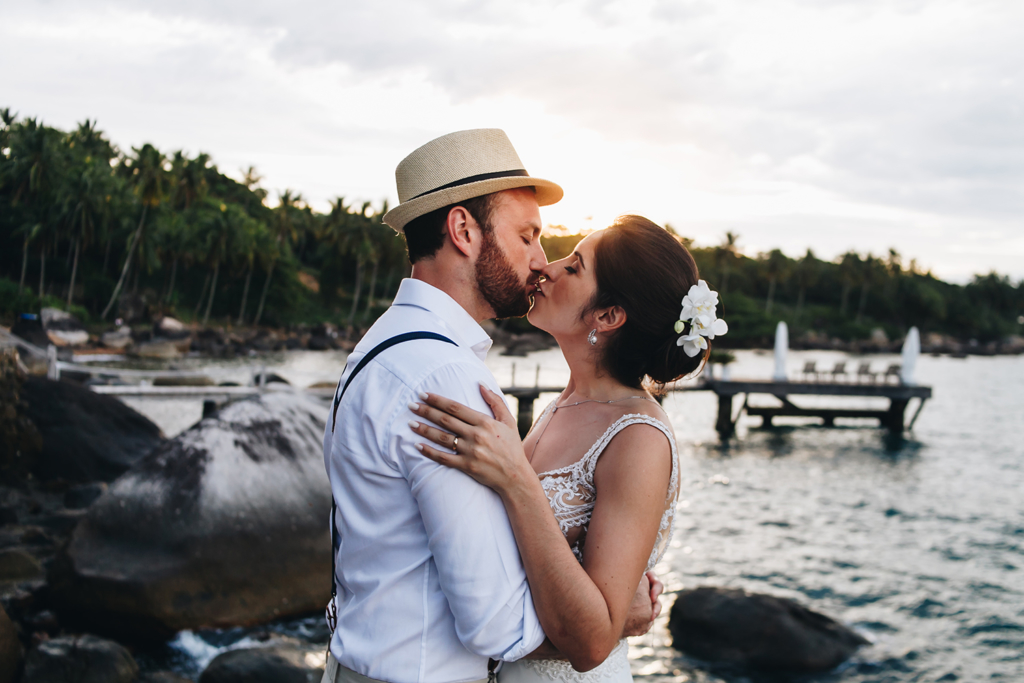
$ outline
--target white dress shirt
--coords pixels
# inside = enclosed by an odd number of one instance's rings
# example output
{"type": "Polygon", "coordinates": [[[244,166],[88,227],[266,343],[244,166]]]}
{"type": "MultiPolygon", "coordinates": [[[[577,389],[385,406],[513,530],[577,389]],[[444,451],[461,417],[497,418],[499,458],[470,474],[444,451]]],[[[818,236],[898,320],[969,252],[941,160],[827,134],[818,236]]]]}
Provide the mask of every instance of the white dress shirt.
{"type": "Polygon", "coordinates": [[[452,297],[420,280],[405,279],[390,309],[373,325],[349,357],[343,381],[365,354],[385,339],[411,331],[431,331],[446,336],[458,346],[435,340],[412,340],[385,350],[359,372],[346,392],[338,410],[335,434],[329,416],[324,441],[324,456],[336,504],[340,546],[337,556],[337,627],[330,644],[331,653],[344,666],[366,676],[393,683],[458,683],[487,677],[487,658],[516,660],[537,648],[544,639],[509,520],[498,495],[459,471],[435,464],[414,447],[425,440],[411,431],[407,422],[420,419],[408,408],[422,390],[443,395],[483,412],[490,412],[479,393],[479,383],[499,393],[499,385],[483,362],[492,342],[480,326],[452,297]]]}

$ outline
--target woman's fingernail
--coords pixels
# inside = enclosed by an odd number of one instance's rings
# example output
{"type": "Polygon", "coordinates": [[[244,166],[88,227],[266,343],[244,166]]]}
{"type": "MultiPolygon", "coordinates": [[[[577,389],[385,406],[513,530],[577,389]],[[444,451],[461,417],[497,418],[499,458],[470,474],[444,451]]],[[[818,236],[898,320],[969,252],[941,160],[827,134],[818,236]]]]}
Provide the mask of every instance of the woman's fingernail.
{"type": "Polygon", "coordinates": [[[418,395],[421,400],[426,401],[428,398],[428,394],[425,392],[420,392],[418,395]]]}
{"type": "Polygon", "coordinates": [[[420,407],[419,404],[415,403],[409,403],[408,406],[410,410],[414,412],[418,411],[420,407]]]}
{"type": "Polygon", "coordinates": [[[419,423],[415,421],[409,421],[408,423],[409,427],[415,430],[419,427],[419,423]]]}
{"type": "Polygon", "coordinates": [[[416,446],[415,446],[420,452],[424,452],[424,445],[422,444],[416,444],[416,446]]]}

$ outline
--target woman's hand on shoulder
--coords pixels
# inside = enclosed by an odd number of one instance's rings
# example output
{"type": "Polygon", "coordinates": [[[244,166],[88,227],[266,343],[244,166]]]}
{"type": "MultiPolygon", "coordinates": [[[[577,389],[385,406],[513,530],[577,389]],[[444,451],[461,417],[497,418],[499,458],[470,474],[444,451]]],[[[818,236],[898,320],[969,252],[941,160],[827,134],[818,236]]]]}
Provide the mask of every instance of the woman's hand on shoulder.
{"type": "Polygon", "coordinates": [[[431,393],[419,394],[422,402],[409,405],[413,413],[443,429],[419,422],[411,422],[410,427],[414,432],[433,443],[416,445],[424,455],[439,464],[460,470],[501,494],[508,492],[525,476],[535,476],[526,458],[514,418],[501,397],[480,384],[481,395],[493,412],[494,417],[474,410],[456,401],[431,393]]]}

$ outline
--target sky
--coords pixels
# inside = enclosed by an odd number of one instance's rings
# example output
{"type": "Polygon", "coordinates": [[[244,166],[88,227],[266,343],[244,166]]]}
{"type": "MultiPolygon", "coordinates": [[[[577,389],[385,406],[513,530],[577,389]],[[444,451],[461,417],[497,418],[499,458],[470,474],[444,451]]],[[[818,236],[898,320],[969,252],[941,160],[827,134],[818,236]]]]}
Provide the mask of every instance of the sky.
{"type": "Polygon", "coordinates": [[[792,257],[811,249],[822,259],[850,250],[886,255],[891,247],[944,279],[961,282],[991,270],[1024,279],[1024,39],[1024,3],[1014,0],[672,0],[481,1],[187,0],[165,3],[118,0],[0,1],[0,105],[66,129],[90,117],[124,150],[148,141],[163,149],[210,153],[221,170],[237,177],[252,164],[273,198],[285,188],[300,192],[319,211],[335,196],[395,204],[394,167],[414,148],[452,130],[499,127],[507,132],[529,172],[563,185],[564,201],[541,210],[543,221],[575,231],[601,228],[621,213],[640,213],[706,245],[718,244],[730,230],[748,256],[777,247],[792,257]]]}

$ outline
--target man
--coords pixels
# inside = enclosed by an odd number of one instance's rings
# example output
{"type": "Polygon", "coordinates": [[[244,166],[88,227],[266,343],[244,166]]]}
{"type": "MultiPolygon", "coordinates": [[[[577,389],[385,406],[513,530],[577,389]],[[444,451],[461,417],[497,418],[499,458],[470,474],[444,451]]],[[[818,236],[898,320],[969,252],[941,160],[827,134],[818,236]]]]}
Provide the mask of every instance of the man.
{"type": "MultiPolygon", "coordinates": [[[[458,683],[486,679],[488,658],[514,661],[538,649],[545,640],[507,516],[497,494],[456,470],[440,467],[414,448],[420,439],[407,425],[415,416],[408,407],[423,391],[445,395],[483,412],[488,409],[477,388],[481,383],[498,393],[501,389],[483,362],[492,342],[479,324],[482,320],[525,315],[530,305],[530,294],[547,262],[540,244],[541,222],[538,208],[562,199],[560,186],[528,175],[503,130],[472,130],[445,135],[417,149],[399,164],[396,173],[400,204],[383,217],[386,223],[405,236],[413,273],[402,284],[391,308],[373,325],[351,354],[336,395],[324,438],[325,461],[336,506],[332,519],[335,554],[336,620],[324,681],[411,683],[458,683]]],[[[642,588],[626,634],[644,633],[658,610],[656,589],[649,594],[642,588]]]]}

